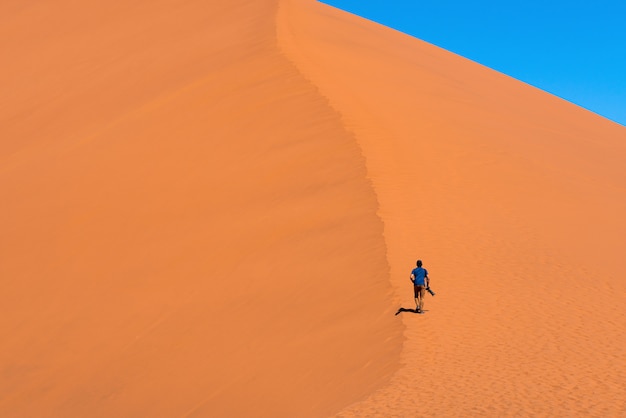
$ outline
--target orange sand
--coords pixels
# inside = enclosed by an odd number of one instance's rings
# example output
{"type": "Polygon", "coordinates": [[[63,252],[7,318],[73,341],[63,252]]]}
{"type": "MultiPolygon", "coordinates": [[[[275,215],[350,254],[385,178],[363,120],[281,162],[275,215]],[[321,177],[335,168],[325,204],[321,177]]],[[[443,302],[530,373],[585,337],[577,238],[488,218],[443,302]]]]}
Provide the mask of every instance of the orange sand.
{"type": "Polygon", "coordinates": [[[0,196],[0,307],[0,416],[5,417],[430,416],[626,416],[626,349],[624,304],[626,293],[626,129],[578,107],[430,45],[311,0],[155,1],[117,2],[58,0],[0,3],[0,54],[8,58],[0,69],[0,196]],[[393,314],[399,306],[413,307],[408,274],[418,256],[424,260],[438,296],[426,300],[427,315],[393,314]]]}

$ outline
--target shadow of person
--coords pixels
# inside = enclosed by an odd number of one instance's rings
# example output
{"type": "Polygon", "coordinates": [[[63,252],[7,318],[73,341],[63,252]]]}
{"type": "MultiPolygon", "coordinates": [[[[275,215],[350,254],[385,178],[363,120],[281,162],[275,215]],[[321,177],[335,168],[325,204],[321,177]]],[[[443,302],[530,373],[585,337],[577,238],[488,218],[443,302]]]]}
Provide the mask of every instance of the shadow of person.
{"type": "Polygon", "coordinates": [[[409,312],[418,314],[419,312],[418,313],[417,309],[411,309],[400,307],[396,313],[394,314],[397,315],[402,312],[409,312]]]}

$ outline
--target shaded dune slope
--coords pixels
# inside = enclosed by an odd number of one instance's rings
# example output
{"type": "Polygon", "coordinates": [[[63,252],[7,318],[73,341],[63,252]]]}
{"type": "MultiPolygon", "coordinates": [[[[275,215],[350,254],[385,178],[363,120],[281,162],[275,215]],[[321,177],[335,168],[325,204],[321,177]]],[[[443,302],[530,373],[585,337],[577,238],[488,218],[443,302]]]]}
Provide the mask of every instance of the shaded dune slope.
{"type": "Polygon", "coordinates": [[[407,277],[416,257],[423,257],[438,295],[426,300],[427,316],[402,315],[407,328],[401,368],[389,385],[342,412],[340,416],[620,416],[625,413],[625,328],[626,265],[622,254],[626,245],[626,128],[527,85],[418,40],[316,2],[282,1],[277,25],[279,45],[300,70],[326,96],[361,146],[379,203],[392,280],[402,305],[412,307],[412,295],[407,277]]]}
{"type": "Polygon", "coordinates": [[[3,417],[320,416],[332,413],[378,388],[397,367],[402,326],[392,315],[389,269],[377,203],[359,147],[337,113],[276,46],[275,1],[188,1],[78,2],[59,0],[2,4],[0,18],[2,56],[11,57],[0,69],[3,97],[0,101],[0,231],[0,307],[0,413],[3,417]]]}

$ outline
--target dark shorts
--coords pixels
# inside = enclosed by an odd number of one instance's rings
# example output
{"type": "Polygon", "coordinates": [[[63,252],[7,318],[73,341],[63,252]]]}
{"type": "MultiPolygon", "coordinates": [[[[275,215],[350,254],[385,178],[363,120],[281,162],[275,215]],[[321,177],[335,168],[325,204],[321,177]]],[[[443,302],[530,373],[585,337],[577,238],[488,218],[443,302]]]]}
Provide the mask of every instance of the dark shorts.
{"type": "Polygon", "coordinates": [[[421,285],[414,285],[414,292],[415,298],[422,297],[424,296],[425,290],[425,286],[421,285]]]}

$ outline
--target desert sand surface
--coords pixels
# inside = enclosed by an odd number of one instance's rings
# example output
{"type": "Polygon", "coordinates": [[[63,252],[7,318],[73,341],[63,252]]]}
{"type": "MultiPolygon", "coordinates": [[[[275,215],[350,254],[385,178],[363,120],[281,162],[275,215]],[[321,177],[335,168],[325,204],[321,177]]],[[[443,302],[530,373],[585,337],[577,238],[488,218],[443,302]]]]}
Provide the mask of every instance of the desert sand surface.
{"type": "Polygon", "coordinates": [[[0,286],[0,417],[88,417],[617,416],[626,416],[626,312],[626,128],[534,88],[428,44],[312,0],[154,1],[42,1],[0,2],[0,89],[0,286]],[[414,307],[408,275],[418,257],[424,260],[437,295],[426,299],[426,315],[394,314],[399,306],[414,307]]]}

